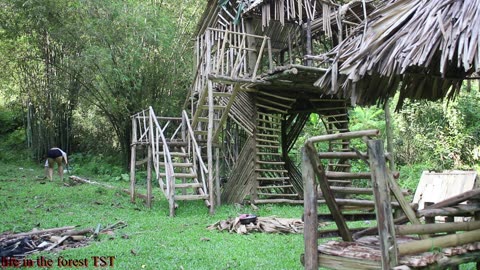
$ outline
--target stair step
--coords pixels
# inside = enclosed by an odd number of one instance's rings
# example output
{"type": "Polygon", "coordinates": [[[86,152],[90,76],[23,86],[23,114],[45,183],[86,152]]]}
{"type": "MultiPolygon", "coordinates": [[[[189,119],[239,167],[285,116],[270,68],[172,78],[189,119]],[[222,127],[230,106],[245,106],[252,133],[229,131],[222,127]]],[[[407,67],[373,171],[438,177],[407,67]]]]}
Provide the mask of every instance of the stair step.
{"type": "Polygon", "coordinates": [[[255,169],[255,171],[260,172],[275,172],[282,173],[286,173],[289,171],[282,169],[264,169],[258,168],[260,169],[255,169]]]}
{"type": "Polygon", "coordinates": [[[281,156],[281,155],[280,153],[268,152],[257,152],[257,155],[268,155],[281,156]]]}
{"type": "Polygon", "coordinates": [[[228,92],[213,92],[214,97],[215,96],[224,97],[230,97],[232,94],[228,92]]]}
{"type": "MultiPolygon", "coordinates": [[[[227,107],[225,106],[217,105],[213,105],[213,109],[215,110],[224,109],[227,107]]],[[[200,105],[201,109],[207,109],[210,107],[207,105],[201,105],[201,107],[200,105]]]]}
{"type": "Polygon", "coordinates": [[[271,143],[279,144],[278,140],[273,140],[275,141],[269,140],[256,138],[257,143],[258,142],[262,142],[271,143]]]}
{"type": "Polygon", "coordinates": [[[257,133],[257,135],[256,133],[257,137],[266,137],[275,138],[279,138],[279,135],[275,134],[267,134],[257,133]]]}
{"type": "MultiPolygon", "coordinates": [[[[207,122],[209,121],[208,117],[198,117],[198,121],[201,122],[207,122]]],[[[215,118],[213,119],[215,123],[216,120],[217,122],[221,120],[216,118],[215,118]]]]}
{"type": "Polygon", "coordinates": [[[346,142],[340,141],[331,141],[330,144],[339,145],[348,145],[351,143],[348,141],[344,141],[346,142]]]}
{"type": "Polygon", "coordinates": [[[331,120],[326,120],[327,124],[331,124],[344,123],[349,123],[349,120],[335,120],[329,121],[331,120]]]}
{"type": "Polygon", "coordinates": [[[261,115],[269,117],[269,118],[273,118],[277,119],[282,120],[282,117],[281,116],[273,115],[269,113],[257,112],[258,115],[261,115]]]}
{"type": "Polygon", "coordinates": [[[260,160],[256,162],[259,164],[274,165],[285,165],[285,162],[281,161],[262,161],[260,160]]]}
{"type": "MultiPolygon", "coordinates": [[[[180,152],[169,152],[171,156],[180,157],[188,157],[188,153],[180,152]]],[[[158,152],[158,154],[163,156],[164,154],[164,152],[158,152]]]]}
{"type": "Polygon", "coordinates": [[[257,148],[265,148],[276,149],[280,149],[280,146],[276,145],[256,145],[257,148]]]}
{"type": "Polygon", "coordinates": [[[257,177],[257,181],[270,181],[274,182],[277,181],[283,181],[291,179],[288,177],[257,177]]]}
{"type": "Polygon", "coordinates": [[[346,168],[344,167],[348,168],[351,167],[351,164],[335,164],[329,163],[328,166],[335,167],[342,167],[346,168]]]}
{"type": "Polygon", "coordinates": [[[340,113],[342,114],[327,115],[324,116],[324,118],[340,117],[344,117],[349,115],[346,113],[340,113]]]}
{"type": "Polygon", "coordinates": [[[256,189],[263,189],[278,188],[293,188],[293,185],[274,185],[272,186],[260,186],[256,189]]]}
{"type": "Polygon", "coordinates": [[[338,131],[343,132],[349,131],[349,129],[348,128],[344,129],[338,129],[334,128],[336,129],[327,129],[328,132],[334,132],[338,131]]]}
{"type": "Polygon", "coordinates": [[[280,128],[271,128],[267,127],[257,126],[258,129],[264,130],[275,131],[280,132],[280,128]]]}
{"type": "Polygon", "coordinates": [[[257,193],[258,196],[262,196],[277,197],[298,197],[298,194],[287,194],[271,193],[257,193]]]}
{"type": "MultiPolygon", "coordinates": [[[[174,163],[176,162],[172,163],[173,167],[191,167],[194,165],[191,163],[174,163]]],[[[163,166],[166,164],[163,162],[159,162],[159,165],[163,166]]]]}
{"type": "MultiPolygon", "coordinates": [[[[196,174],[192,173],[180,173],[174,172],[173,175],[174,177],[179,178],[196,178],[197,176],[196,174]]],[[[166,176],[166,173],[160,173],[161,178],[166,176]]]]}
{"type": "Polygon", "coordinates": [[[209,196],[207,195],[175,195],[175,200],[181,201],[196,200],[205,200],[209,199],[209,196]]]}
{"type": "Polygon", "coordinates": [[[200,188],[204,186],[200,183],[182,183],[180,184],[175,184],[175,188],[200,188]]]}

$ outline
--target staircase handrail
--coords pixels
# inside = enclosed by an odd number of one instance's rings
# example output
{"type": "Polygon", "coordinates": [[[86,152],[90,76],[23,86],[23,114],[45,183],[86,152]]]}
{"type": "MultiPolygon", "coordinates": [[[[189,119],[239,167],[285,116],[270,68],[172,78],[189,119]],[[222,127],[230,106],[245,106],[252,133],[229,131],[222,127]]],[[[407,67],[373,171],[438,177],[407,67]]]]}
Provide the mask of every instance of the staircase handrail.
{"type": "Polygon", "coordinates": [[[208,170],[202,159],[200,149],[197,142],[196,142],[194,133],[190,123],[190,121],[187,113],[184,109],[182,112],[182,116],[184,117],[190,139],[192,143],[194,153],[193,154],[195,159],[195,155],[198,160],[201,170],[202,182],[205,194],[208,195],[208,190],[206,189],[205,174],[208,174],[208,170]]]}
{"type": "MultiPolygon", "coordinates": [[[[163,131],[159,123],[152,107],[150,105],[149,110],[150,114],[150,118],[154,124],[157,129],[156,129],[159,134],[162,141],[163,146],[164,163],[165,171],[167,182],[166,184],[167,188],[167,195],[170,196],[170,193],[173,189],[174,180],[173,171],[174,173],[173,163],[171,159],[170,151],[169,151],[166,139],[163,133],[163,131]]],[[[155,151],[158,146],[157,142],[153,138],[154,135],[152,133],[152,140],[151,144],[153,153],[154,162],[156,170],[157,178],[160,178],[160,174],[158,166],[159,160],[155,158],[158,152],[159,151],[155,151]]],[[[159,182],[162,184],[164,182],[159,182]]],[[[152,130],[153,133],[153,127],[152,130]]],[[[163,186],[162,189],[163,191],[163,186]]]]}

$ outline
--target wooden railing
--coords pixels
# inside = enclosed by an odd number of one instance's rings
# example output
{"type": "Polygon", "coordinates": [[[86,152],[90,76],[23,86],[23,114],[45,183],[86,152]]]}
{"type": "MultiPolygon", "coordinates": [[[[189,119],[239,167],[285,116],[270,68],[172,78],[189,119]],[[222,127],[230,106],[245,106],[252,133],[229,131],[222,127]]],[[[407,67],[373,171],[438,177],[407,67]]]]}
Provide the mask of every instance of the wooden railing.
{"type": "Polygon", "coordinates": [[[241,80],[243,82],[254,81],[261,70],[263,61],[267,54],[267,68],[272,70],[273,66],[271,43],[269,36],[261,36],[238,32],[234,32],[227,30],[208,28],[205,33],[197,38],[196,55],[197,53],[197,69],[194,81],[194,91],[201,92],[206,88],[208,79],[211,78],[223,79],[229,81],[241,80]]]}
{"type": "Polygon", "coordinates": [[[174,187],[175,181],[173,164],[167,141],[164,135],[164,132],[167,127],[169,122],[165,125],[163,129],[160,125],[152,107],[149,107],[149,113],[150,141],[151,142],[150,146],[152,149],[152,154],[153,162],[157,178],[159,182],[161,188],[164,192],[167,197],[169,201],[170,210],[171,214],[175,207],[174,204],[174,187]],[[160,177],[161,167],[163,167],[165,174],[166,183],[164,183],[163,179],[160,177]],[[163,166],[160,166],[160,155],[163,154],[163,166]],[[160,152],[160,144],[163,150],[160,152]]]}
{"type": "Polygon", "coordinates": [[[200,168],[200,174],[203,187],[203,190],[207,196],[209,192],[206,185],[206,174],[208,174],[208,170],[206,166],[203,161],[201,154],[201,150],[196,141],[194,133],[189,120],[187,112],[184,109],[182,112],[182,124],[184,125],[187,132],[186,137],[188,144],[188,154],[192,153],[192,157],[194,166],[193,166],[195,171],[197,167],[197,161],[200,168]]]}

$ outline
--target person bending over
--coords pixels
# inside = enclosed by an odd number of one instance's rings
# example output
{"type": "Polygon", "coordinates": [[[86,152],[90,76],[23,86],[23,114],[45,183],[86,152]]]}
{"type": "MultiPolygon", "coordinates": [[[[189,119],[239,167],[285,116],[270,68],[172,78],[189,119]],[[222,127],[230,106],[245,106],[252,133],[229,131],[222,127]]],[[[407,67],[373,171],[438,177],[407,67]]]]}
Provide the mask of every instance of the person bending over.
{"type": "Polygon", "coordinates": [[[48,176],[51,182],[53,179],[53,169],[55,162],[58,166],[58,172],[63,182],[63,160],[65,160],[65,164],[67,165],[68,163],[67,154],[59,148],[54,147],[47,151],[48,166],[48,176]]]}

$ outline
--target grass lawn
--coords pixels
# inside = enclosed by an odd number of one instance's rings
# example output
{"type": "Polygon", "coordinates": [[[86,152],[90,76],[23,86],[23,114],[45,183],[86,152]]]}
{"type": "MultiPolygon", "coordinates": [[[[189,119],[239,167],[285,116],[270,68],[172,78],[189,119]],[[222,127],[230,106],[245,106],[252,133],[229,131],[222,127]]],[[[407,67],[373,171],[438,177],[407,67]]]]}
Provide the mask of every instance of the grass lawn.
{"type": "MultiPolygon", "coordinates": [[[[152,209],[147,209],[141,200],[134,204],[130,203],[128,194],[85,184],[65,187],[56,174],[53,182],[38,179],[44,174],[43,168],[35,164],[19,166],[3,164],[0,168],[0,201],[2,208],[0,231],[26,232],[36,228],[42,229],[74,225],[80,228],[94,228],[100,223],[104,227],[121,220],[129,224],[125,228],[116,230],[114,236],[102,235],[98,241],[94,241],[87,247],[65,250],[58,253],[48,253],[34,254],[30,258],[35,260],[40,256],[52,259],[55,266],[49,269],[66,269],[55,265],[60,256],[66,259],[88,259],[90,263],[89,268],[93,269],[91,256],[115,256],[114,269],[303,269],[300,260],[300,255],[303,251],[303,234],[286,235],[255,233],[247,235],[240,235],[207,230],[207,226],[219,220],[226,219],[242,213],[252,213],[250,208],[241,209],[231,205],[218,207],[215,216],[208,215],[208,210],[202,202],[180,202],[176,218],[168,218],[168,203],[157,188],[152,209]]],[[[258,216],[274,216],[290,218],[301,218],[303,206],[264,205],[255,212],[258,216]]],[[[128,189],[128,182],[116,182],[124,187],[128,189]]]]}

